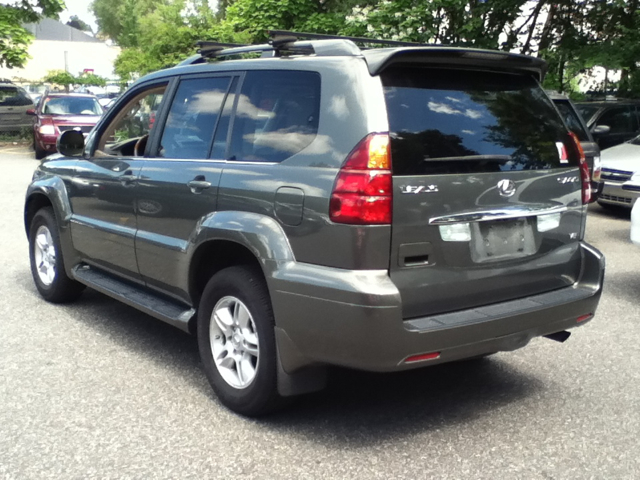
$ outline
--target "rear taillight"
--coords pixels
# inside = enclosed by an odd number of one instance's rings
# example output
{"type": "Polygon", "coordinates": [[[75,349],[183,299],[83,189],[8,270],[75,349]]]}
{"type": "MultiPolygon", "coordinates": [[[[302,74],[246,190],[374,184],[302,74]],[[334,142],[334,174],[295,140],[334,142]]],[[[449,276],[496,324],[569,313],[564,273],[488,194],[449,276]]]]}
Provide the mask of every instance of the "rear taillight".
{"type": "Polygon", "coordinates": [[[330,219],[337,223],[364,225],[391,224],[392,200],[392,181],[390,148],[388,134],[370,134],[361,141],[348,156],[337,177],[331,197],[330,206],[330,219]]]}
{"type": "Polygon", "coordinates": [[[583,149],[577,136],[573,132],[569,132],[569,136],[570,136],[575,146],[577,153],[579,156],[579,165],[581,174],[582,190],[582,204],[588,204],[591,199],[591,181],[589,169],[583,149]]]}

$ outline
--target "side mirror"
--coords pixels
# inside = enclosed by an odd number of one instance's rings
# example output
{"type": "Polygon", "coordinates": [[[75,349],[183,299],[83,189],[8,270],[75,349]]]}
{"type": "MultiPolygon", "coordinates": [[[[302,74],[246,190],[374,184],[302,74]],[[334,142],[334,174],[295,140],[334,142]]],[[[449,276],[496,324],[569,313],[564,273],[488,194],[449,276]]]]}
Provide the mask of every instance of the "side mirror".
{"type": "Polygon", "coordinates": [[[608,134],[611,130],[609,126],[605,125],[597,125],[591,128],[591,133],[594,135],[603,135],[608,134]]]}
{"type": "Polygon", "coordinates": [[[81,132],[74,130],[69,130],[64,132],[58,137],[56,145],[58,152],[65,156],[73,157],[82,156],[84,149],[84,137],[81,132]]]}
{"type": "Polygon", "coordinates": [[[25,113],[27,114],[25,115],[35,116],[36,114],[36,113],[35,109],[27,109],[25,113]]]}

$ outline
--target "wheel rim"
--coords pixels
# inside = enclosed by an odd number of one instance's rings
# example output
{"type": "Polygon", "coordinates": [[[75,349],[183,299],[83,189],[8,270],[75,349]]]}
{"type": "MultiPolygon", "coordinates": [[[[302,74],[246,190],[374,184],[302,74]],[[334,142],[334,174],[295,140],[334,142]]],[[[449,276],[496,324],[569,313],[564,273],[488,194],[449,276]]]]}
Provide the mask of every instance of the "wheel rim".
{"type": "Polygon", "coordinates": [[[45,286],[51,285],[55,279],[56,271],[56,251],[51,233],[47,226],[42,225],[37,230],[35,238],[34,253],[34,257],[37,273],[40,280],[45,286]]]}
{"type": "Polygon", "coordinates": [[[243,302],[232,296],[225,296],[217,302],[213,310],[210,323],[210,339],[213,358],[218,371],[224,380],[231,386],[238,389],[243,389],[249,386],[255,378],[259,360],[259,346],[258,337],[254,321],[250,312],[243,302]]]}

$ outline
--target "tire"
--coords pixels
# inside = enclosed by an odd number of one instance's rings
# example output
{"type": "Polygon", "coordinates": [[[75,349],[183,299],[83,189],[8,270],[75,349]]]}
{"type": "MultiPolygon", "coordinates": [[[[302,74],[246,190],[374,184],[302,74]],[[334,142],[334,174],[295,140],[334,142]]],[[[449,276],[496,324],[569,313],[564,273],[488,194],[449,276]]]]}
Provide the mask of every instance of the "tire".
{"type": "Polygon", "coordinates": [[[29,246],[31,270],[36,287],[43,298],[51,303],[65,303],[77,299],[82,292],[85,286],[69,278],[66,274],[57,225],[52,207],[46,207],[39,210],[35,215],[31,223],[29,234],[29,246]]]}
{"type": "Polygon", "coordinates": [[[274,331],[274,319],[269,294],[262,273],[258,268],[246,266],[234,266],[222,270],[213,276],[205,287],[198,311],[197,330],[199,349],[205,372],[212,387],[219,399],[227,408],[245,416],[258,416],[273,412],[286,404],[288,400],[279,395],[277,389],[277,354],[274,331]]]}
{"type": "Polygon", "coordinates": [[[34,143],[35,157],[38,160],[40,160],[46,157],[47,155],[47,151],[39,148],[36,143],[35,145],[34,143]]]}

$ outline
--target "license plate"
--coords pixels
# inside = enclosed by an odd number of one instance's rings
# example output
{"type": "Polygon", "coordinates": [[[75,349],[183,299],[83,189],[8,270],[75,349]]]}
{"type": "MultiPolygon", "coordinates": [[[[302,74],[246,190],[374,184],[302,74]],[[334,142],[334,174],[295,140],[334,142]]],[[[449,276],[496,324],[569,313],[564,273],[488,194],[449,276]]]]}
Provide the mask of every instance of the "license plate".
{"type": "Polygon", "coordinates": [[[533,225],[528,217],[512,220],[505,220],[475,223],[471,225],[471,237],[470,248],[472,260],[477,263],[524,257],[535,253],[536,249],[533,225]]]}

